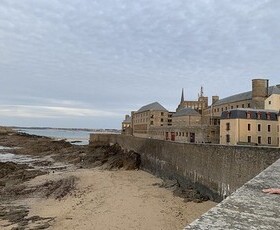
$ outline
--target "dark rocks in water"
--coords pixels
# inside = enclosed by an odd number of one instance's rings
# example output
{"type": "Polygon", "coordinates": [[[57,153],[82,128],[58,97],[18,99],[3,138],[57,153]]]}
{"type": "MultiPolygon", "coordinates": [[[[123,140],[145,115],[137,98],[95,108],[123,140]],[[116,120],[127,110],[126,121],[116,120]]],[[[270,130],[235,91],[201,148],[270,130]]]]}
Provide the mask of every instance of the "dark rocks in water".
{"type": "Polygon", "coordinates": [[[82,143],[82,141],[76,140],[74,141],[70,141],[71,144],[78,143],[82,143]]]}

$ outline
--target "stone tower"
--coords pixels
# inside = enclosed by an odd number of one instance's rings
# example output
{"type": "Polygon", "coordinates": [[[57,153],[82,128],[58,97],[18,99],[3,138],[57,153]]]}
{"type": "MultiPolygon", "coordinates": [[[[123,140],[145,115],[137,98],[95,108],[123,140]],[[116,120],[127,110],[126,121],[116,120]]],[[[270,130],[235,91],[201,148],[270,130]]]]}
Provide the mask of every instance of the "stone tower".
{"type": "Polygon", "coordinates": [[[264,109],[264,104],[265,100],[268,96],[268,88],[269,80],[265,79],[253,79],[252,82],[252,105],[251,107],[255,109],[264,109]]]}

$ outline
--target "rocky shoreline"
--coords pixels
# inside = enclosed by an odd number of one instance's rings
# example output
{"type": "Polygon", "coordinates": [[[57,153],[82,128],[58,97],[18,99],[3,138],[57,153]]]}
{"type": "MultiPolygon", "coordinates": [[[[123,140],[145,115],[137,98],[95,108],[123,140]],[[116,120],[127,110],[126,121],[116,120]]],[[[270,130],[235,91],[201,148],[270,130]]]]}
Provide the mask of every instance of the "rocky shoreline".
{"type": "MultiPolygon", "coordinates": [[[[9,129],[1,129],[0,134],[0,145],[6,148],[0,150],[0,154],[7,153],[18,155],[28,155],[37,159],[30,164],[19,164],[11,162],[0,162],[0,219],[7,221],[3,226],[12,229],[45,229],[50,227],[56,218],[51,217],[29,216],[29,206],[18,205],[19,201],[30,197],[62,199],[66,196],[75,196],[76,181],[79,179],[74,176],[65,177],[59,180],[49,180],[35,185],[29,185],[28,182],[34,178],[45,174],[49,174],[66,170],[74,170],[88,168],[98,168],[104,170],[138,170],[141,165],[141,160],[140,155],[134,152],[125,152],[117,145],[94,148],[90,146],[80,146],[74,145],[62,140],[58,141],[50,138],[19,133],[9,129]]],[[[173,190],[173,194],[184,198],[186,202],[190,201],[201,202],[205,201],[209,198],[203,196],[193,189],[182,190],[176,181],[167,181],[160,184],[153,185],[163,187],[173,190]]]]}

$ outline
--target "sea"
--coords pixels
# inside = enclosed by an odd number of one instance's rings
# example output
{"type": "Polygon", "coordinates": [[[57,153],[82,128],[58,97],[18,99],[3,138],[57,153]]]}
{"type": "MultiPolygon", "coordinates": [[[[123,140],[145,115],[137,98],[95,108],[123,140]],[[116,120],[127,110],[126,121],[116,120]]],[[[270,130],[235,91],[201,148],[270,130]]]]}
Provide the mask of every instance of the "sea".
{"type": "MultiPolygon", "coordinates": [[[[65,140],[75,145],[88,145],[89,143],[89,137],[91,133],[112,133],[112,132],[116,133],[119,131],[113,130],[115,131],[101,130],[92,130],[68,129],[64,129],[44,128],[16,128],[17,131],[33,135],[44,136],[53,138],[57,140],[65,140]]],[[[13,149],[8,147],[0,146],[0,162],[7,162],[9,161],[17,163],[31,163],[35,161],[34,157],[26,155],[25,156],[12,154],[13,153],[9,153],[9,149],[13,149]]]]}
{"type": "Polygon", "coordinates": [[[77,130],[63,129],[41,129],[37,128],[35,129],[30,128],[26,129],[17,129],[17,131],[22,132],[33,135],[44,136],[54,138],[58,140],[65,140],[71,143],[79,145],[87,145],[89,142],[89,137],[91,133],[94,133],[94,131],[77,130]]]}

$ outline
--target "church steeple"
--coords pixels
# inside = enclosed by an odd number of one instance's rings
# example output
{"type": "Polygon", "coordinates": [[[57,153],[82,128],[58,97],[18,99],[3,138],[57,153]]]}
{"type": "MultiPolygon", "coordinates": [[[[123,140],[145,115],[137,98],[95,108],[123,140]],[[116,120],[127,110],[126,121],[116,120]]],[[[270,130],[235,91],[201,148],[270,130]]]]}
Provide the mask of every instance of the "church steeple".
{"type": "Polygon", "coordinates": [[[182,88],[181,101],[182,104],[184,101],[184,89],[182,88]]]}

